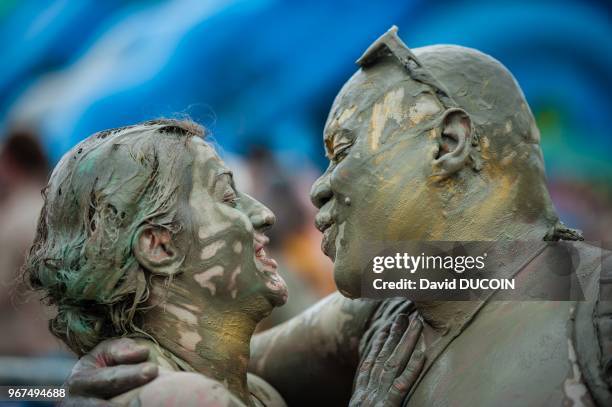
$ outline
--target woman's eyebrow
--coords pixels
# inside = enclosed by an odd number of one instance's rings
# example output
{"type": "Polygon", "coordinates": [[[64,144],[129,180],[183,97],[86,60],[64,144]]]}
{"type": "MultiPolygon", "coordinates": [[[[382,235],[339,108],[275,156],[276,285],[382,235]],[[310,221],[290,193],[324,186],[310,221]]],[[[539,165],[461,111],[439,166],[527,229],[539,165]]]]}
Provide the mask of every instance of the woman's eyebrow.
{"type": "Polygon", "coordinates": [[[223,169],[220,170],[216,176],[218,178],[224,175],[228,175],[233,178],[233,173],[231,170],[223,168],[223,169]]]}
{"type": "Polygon", "coordinates": [[[219,171],[219,172],[215,177],[214,185],[221,179],[225,177],[223,176],[229,175],[230,179],[230,183],[233,187],[234,184],[233,173],[231,170],[227,169],[223,169],[219,171]]]}

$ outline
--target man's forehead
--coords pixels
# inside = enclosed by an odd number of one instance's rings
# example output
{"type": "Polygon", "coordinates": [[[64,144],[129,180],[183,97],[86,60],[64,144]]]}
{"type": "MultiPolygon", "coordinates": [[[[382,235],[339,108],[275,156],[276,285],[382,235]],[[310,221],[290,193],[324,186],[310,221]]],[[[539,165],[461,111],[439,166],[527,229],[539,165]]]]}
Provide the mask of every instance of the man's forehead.
{"type": "Polygon", "coordinates": [[[324,140],[328,142],[338,133],[353,130],[362,126],[370,126],[367,116],[358,118],[361,113],[366,112],[371,113],[377,105],[384,103],[385,107],[381,113],[397,114],[401,110],[408,120],[412,117],[414,121],[418,121],[417,116],[422,115],[421,110],[425,109],[427,114],[437,112],[441,107],[432,94],[430,88],[423,84],[416,82],[398,67],[391,65],[387,65],[366,70],[360,70],[347,82],[339,93],[335,100],[327,120],[324,133],[324,140]]]}
{"type": "Polygon", "coordinates": [[[347,130],[356,126],[354,122],[359,114],[368,109],[374,104],[380,91],[375,88],[375,82],[368,81],[366,76],[359,70],[343,87],[335,99],[326,123],[324,134],[325,139],[332,137],[335,133],[347,130]]]}

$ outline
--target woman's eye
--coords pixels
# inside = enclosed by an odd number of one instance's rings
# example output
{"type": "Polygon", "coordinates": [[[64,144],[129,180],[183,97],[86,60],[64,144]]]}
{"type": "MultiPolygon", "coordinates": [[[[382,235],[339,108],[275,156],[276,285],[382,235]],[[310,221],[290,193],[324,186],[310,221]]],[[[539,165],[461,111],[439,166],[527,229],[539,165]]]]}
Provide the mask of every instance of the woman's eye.
{"type": "Polygon", "coordinates": [[[237,195],[233,189],[228,189],[224,194],[223,198],[223,202],[233,207],[236,207],[238,203],[239,199],[237,195]]]}

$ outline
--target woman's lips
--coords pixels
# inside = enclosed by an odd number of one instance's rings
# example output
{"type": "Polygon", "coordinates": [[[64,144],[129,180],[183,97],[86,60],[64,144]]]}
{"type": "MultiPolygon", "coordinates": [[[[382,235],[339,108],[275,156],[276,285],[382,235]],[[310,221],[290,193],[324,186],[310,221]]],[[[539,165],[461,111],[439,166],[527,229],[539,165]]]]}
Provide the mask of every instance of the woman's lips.
{"type": "Polygon", "coordinates": [[[278,265],[275,259],[268,257],[264,247],[270,241],[265,235],[259,234],[255,234],[254,241],[254,255],[259,273],[269,290],[272,297],[272,302],[277,306],[283,305],[287,299],[287,288],[284,281],[277,271],[278,265]]]}
{"type": "Polygon", "coordinates": [[[255,250],[255,256],[259,261],[265,265],[269,266],[274,269],[277,269],[278,265],[275,259],[268,257],[263,246],[259,248],[258,249],[256,245],[255,250]]]}
{"type": "Polygon", "coordinates": [[[263,235],[256,235],[255,238],[254,244],[255,258],[265,265],[268,266],[274,270],[278,269],[278,265],[275,259],[268,257],[266,252],[264,248],[269,241],[267,237],[263,235]]]}

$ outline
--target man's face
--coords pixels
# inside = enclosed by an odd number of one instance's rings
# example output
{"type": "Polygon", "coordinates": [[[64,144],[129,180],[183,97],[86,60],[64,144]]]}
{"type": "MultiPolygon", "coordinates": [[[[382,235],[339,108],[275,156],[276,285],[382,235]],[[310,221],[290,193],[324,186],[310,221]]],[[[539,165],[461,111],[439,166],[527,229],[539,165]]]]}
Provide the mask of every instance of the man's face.
{"type": "Polygon", "coordinates": [[[444,109],[429,88],[414,81],[397,65],[384,63],[356,73],[345,85],[334,102],[324,130],[324,141],[326,154],[330,161],[328,169],[313,185],[310,198],[320,210],[316,218],[317,227],[324,233],[322,249],[334,262],[334,276],[339,290],[347,297],[360,297],[362,264],[360,255],[368,243],[397,240],[418,240],[434,234],[440,212],[434,206],[438,204],[427,178],[432,174],[432,163],[438,150],[436,132],[444,109]]]}
{"type": "Polygon", "coordinates": [[[274,214],[262,204],[238,190],[234,184],[232,174],[210,145],[195,136],[189,143],[195,157],[192,168],[192,186],[188,204],[190,209],[192,228],[197,235],[196,241],[186,259],[185,266],[186,275],[191,278],[194,287],[199,287],[212,297],[237,300],[263,296],[273,305],[281,305],[286,301],[287,290],[284,282],[277,272],[276,261],[267,257],[264,248],[269,239],[262,232],[274,223],[274,214]]]}

